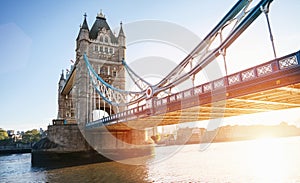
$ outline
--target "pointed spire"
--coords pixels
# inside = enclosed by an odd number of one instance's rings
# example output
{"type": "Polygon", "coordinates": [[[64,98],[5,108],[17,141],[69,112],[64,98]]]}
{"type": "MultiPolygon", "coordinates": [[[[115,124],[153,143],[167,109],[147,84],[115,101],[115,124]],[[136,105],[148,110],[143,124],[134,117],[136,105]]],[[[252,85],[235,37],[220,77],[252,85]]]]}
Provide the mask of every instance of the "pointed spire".
{"type": "Polygon", "coordinates": [[[64,74],[64,70],[63,69],[61,75],[60,80],[65,80],[64,74]]]}
{"type": "Polygon", "coordinates": [[[64,85],[66,80],[65,79],[64,74],[64,70],[62,70],[62,71],[59,82],[58,83],[59,88],[58,89],[60,93],[64,85]]]}
{"type": "Polygon", "coordinates": [[[76,40],[79,41],[77,40],[83,39],[87,39],[88,37],[89,30],[88,25],[86,19],[87,15],[85,12],[84,16],[84,20],[82,25],[80,25],[80,29],[76,40]]]}
{"type": "Polygon", "coordinates": [[[122,25],[123,24],[121,20],[120,25],[120,29],[118,37],[122,36],[126,37],[125,36],[122,25]]]}
{"type": "Polygon", "coordinates": [[[85,12],[84,16],[84,20],[82,25],[81,28],[82,29],[84,29],[89,30],[88,25],[86,19],[87,15],[85,12]]]}
{"type": "Polygon", "coordinates": [[[120,24],[120,28],[118,38],[119,47],[120,46],[124,48],[125,48],[126,42],[125,44],[126,40],[124,39],[126,39],[123,29],[123,25],[121,21],[120,24]]]}

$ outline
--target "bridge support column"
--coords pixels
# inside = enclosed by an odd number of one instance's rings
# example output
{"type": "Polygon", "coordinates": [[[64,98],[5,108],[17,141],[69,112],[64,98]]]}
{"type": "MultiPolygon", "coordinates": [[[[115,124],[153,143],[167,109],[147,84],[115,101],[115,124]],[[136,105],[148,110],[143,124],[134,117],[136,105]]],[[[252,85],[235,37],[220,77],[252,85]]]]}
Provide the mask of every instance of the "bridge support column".
{"type": "Polygon", "coordinates": [[[146,131],[144,130],[137,130],[133,129],[135,130],[131,130],[128,132],[131,137],[131,144],[140,145],[146,144],[148,139],[147,138],[146,131]]]}
{"type": "Polygon", "coordinates": [[[130,158],[134,158],[146,156],[150,156],[154,154],[154,148],[153,144],[149,143],[147,136],[147,132],[145,130],[131,129],[111,129],[107,130],[105,126],[104,128],[99,129],[87,132],[85,136],[86,136],[87,140],[94,149],[99,153],[108,158],[112,160],[122,160],[130,158]]]}

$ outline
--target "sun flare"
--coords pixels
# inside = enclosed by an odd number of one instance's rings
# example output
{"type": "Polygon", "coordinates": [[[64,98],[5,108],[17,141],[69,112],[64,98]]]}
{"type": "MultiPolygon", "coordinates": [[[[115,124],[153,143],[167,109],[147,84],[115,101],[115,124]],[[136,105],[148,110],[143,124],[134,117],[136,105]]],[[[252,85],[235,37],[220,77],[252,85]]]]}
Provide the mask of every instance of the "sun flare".
{"type": "Polygon", "coordinates": [[[249,148],[248,164],[249,170],[253,172],[256,178],[255,182],[259,181],[264,182],[283,182],[287,178],[287,174],[289,167],[285,160],[286,160],[286,153],[282,143],[279,139],[274,138],[270,138],[270,136],[263,136],[259,139],[253,140],[249,148]]]}

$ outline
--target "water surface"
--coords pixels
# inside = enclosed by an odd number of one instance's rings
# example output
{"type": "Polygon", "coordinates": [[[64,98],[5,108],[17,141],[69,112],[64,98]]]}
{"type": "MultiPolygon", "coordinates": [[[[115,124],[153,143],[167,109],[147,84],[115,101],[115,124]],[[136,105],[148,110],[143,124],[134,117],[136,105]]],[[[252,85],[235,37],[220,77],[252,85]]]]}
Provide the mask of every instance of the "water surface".
{"type": "Polygon", "coordinates": [[[182,149],[177,146],[156,147],[156,156],[147,159],[145,165],[131,165],[114,162],[101,163],[72,167],[48,170],[40,168],[32,168],[30,162],[31,154],[24,154],[0,156],[0,182],[265,182],[300,182],[300,137],[288,137],[290,138],[267,139],[234,142],[218,143],[212,144],[204,151],[200,151],[200,144],[189,145],[185,145],[182,149]],[[176,151],[165,157],[170,149],[180,149],[180,151],[176,151]]]}

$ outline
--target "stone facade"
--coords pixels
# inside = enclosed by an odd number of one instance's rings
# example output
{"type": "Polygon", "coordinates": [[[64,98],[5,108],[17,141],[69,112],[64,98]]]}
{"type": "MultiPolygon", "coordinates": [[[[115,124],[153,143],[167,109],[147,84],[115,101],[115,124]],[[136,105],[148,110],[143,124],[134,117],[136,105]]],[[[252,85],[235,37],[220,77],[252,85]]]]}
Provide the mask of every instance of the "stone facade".
{"type": "Polygon", "coordinates": [[[101,13],[99,13],[91,29],[90,30],[86,20],[86,14],[83,23],[80,28],[78,36],[76,40],[76,60],[67,74],[65,79],[63,72],[61,75],[58,85],[58,114],[57,119],[65,119],[68,124],[77,123],[76,115],[81,116],[82,121],[93,121],[93,110],[102,110],[107,112],[108,114],[115,113],[119,110],[114,107],[110,107],[104,100],[100,99],[98,95],[93,91],[89,83],[90,81],[86,71],[86,66],[83,58],[83,54],[86,54],[91,64],[98,75],[111,85],[117,88],[125,89],[125,72],[121,61],[125,58],[126,40],[121,22],[118,37],[113,33],[106,21],[105,16],[101,13]],[[76,95],[74,89],[75,85],[81,88],[79,92],[83,99],[79,102],[75,101],[81,96],[76,95]],[[80,111],[76,111],[75,108],[81,108],[80,111]],[[83,110],[86,113],[82,113],[83,110]]]}
{"type": "Polygon", "coordinates": [[[110,106],[96,94],[92,87],[83,56],[86,54],[90,63],[96,72],[104,81],[117,88],[125,90],[125,70],[122,64],[125,54],[125,35],[121,24],[118,36],[114,34],[107,23],[104,15],[99,12],[91,29],[89,29],[85,16],[76,41],[76,60],[65,77],[63,73],[61,74],[58,85],[58,112],[57,119],[53,120],[53,125],[48,126],[48,136],[36,144],[32,152],[32,165],[37,166],[57,166],[59,163],[62,166],[70,166],[87,163],[101,162],[109,160],[113,160],[152,155],[153,153],[153,146],[146,146],[145,137],[146,137],[145,130],[125,129],[121,128],[110,130],[104,128],[90,131],[85,129],[85,123],[94,121],[93,112],[99,110],[105,111],[109,115],[124,109],[110,106]]]}
{"type": "Polygon", "coordinates": [[[49,140],[59,145],[57,148],[51,149],[57,151],[59,151],[58,150],[66,152],[85,151],[92,149],[90,147],[82,135],[79,129],[77,124],[70,124],[68,125],[54,125],[48,126],[48,134],[47,136],[49,140]]]}

